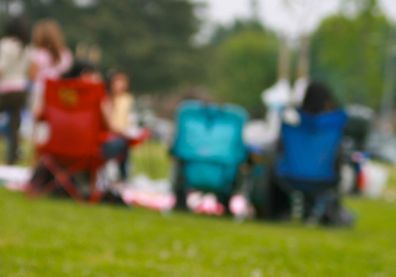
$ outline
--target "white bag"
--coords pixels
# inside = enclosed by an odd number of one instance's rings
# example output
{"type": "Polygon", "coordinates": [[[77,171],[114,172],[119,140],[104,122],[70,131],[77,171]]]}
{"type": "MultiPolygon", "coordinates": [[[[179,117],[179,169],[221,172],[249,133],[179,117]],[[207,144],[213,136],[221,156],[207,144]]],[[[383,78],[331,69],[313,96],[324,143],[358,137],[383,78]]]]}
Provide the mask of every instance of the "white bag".
{"type": "Polygon", "coordinates": [[[372,162],[368,161],[363,165],[364,184],[362,192],[364,196],[371,198],[377,198],[381,197],[386,187],[387,182],[389,177],[387,171],[381,166],[372,162]]]}

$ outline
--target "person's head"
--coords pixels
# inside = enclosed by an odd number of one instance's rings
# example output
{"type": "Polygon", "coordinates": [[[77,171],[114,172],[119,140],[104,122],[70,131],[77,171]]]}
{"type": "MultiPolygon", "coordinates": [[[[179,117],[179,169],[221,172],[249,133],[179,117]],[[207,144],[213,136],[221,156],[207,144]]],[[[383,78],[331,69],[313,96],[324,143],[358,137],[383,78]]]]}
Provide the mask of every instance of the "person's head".
{"type": "Polygon", "coordinates": [[[28,44],[30,40],[30,32],[29,25],[26,19],[22,17],[13,17],[5,24],[4,35],[6,37],[11,37],[16,39],[20,41],[24,46],[28,44]]]}
{"type": "Polygon", "coordinates": [[[128,75],[124,72],[120,71],[113,73],[110,80],[110,90],[113,95],[116,95],[128,92],[129,88],[129,79],[128,75]]]}
{"type": "Polygon", "coordinates": [[[102,82],[103,80],[101,73],[97,70],[96,69],[94,70],[87,70],[82,72],[80,76],[81,79],[86,81],[93,82],[102,82]]]}
{"type": "Polygon", "coordinates": [[[51,19],[45,19],[37,22],[34,27],[32,37],[32,42],[34,47],[45,49],[50,52],[54,62],[59,62],[62,52],[65,47],[64,37],[59,24],[55,20],[51,19]]]}
{"type": "Polygon", "coordinates": [[[327,86],[319,82],[313,81],[308,86],[306,90],[305,96],[301,107],[303,111],[313,114],[318,114],[324,112],[333,110],[337,108],[338,104],[335,98],[327,86]]]}
{"type": "Polygon", "coordinates": [[[72,67],[70,69],[67,73],[62,76],[64,78],[80,78],[84,80],[98,82],[102,81],[102,77],[100,72],[96,65],[93,63],[87,60],[75,60],[72,67]]]}

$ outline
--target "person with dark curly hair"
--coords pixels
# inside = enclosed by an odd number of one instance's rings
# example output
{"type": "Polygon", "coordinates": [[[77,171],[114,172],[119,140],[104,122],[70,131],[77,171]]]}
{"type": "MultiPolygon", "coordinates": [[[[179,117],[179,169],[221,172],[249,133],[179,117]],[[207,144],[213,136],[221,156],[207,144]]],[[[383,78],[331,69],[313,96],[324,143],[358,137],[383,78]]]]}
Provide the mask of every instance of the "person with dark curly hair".
{"type": "Polygon", "coordinates": [[[283,121],[281,129],[279,150],[276,165],[276,183],[286,191],[293,194],[297,191],[304,195],[303,207],[305,220],[309,223],[318,223],[341,226],[351,226],[354,221],[354,216],[342,206],[342,200],[338,188],[340,177],[340,168],[342,152],[342,141],[347,119],[347,115],[330,90],[325,84],[318,82],[311,82],[307,88],[301,107],[297,110],[295,116],[286,116],[283,121]]]}

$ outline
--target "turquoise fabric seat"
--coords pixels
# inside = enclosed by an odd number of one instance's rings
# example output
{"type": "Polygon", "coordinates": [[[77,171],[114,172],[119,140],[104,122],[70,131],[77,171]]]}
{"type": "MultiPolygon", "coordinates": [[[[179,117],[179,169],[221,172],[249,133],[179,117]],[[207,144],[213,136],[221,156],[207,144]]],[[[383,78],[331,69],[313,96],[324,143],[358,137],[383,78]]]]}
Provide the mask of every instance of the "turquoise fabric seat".
{"type": "Polygon", "coordinates": [[[243,142],[243,128],[248,118],[247,112],[243,108],[233,105],[224,105],[220,106],[212,104],[208,104],[198,101],[185,101],[178,110],[176,121],[176,132],[174,142],[171,150],[173,155],[182,162],[182,171],[185,183],[183,185],[189,188],[207,191],[229,193],[237,176],[240,164],[245,161],[247,155],[245,146],[243,142]]]}

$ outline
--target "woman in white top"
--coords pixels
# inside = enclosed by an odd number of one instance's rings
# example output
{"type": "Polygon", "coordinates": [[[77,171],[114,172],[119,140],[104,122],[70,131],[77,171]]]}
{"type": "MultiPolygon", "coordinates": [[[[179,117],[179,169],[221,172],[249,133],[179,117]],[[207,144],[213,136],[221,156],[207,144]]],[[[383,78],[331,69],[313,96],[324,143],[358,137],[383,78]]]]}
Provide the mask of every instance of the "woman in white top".
{"type": "Polygon", "coordinates": [[[6,25],[4,35],[0,40],[0,112],[6,112],[9,118],[8,146],[6,154],[6,160],[7,164],[12,164],[16,162],[19,141],[18,136],[18,131],[21,119],[21,111],[26,102],[27,74],[29,50],[27,44],[29,41],[29,29],[25,21],[21,18],[13,18],[6,25]]]}
{"type": "Polygon", "coordinates": [[[68,71],[72,64],[73,60],[71,53],[65,44],[64,37],[62,32],[57,22],[51,19],[44,19],[36,23],[33,30],[32,39],[32,43],[33,49],[31,50],[29,74],[31,79],[33,82],[32,110],[35,117],[40,115],[44,104],[43,101],[43,93],[45,89],[45,81],[48,79],[56,79],[61,77],[64,73],[68,71]]]}

